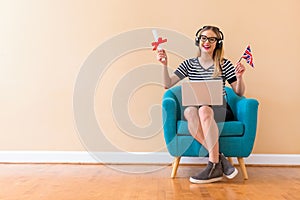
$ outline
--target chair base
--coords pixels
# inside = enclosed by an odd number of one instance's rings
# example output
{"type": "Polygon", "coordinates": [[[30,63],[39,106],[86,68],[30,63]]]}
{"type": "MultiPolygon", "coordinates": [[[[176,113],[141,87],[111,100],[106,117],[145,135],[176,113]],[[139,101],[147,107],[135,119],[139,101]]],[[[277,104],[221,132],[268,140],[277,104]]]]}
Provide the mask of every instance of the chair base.
{"type": "MultiPolygon", "coordinates": [[[[248,178],[248,176],[245,164],[244,159],[243,157],[237,157],[238,162],[244,178],[244,180],[247,180],[248,178]]],[[[176,157],[175,156],[174,161],[172,165],[172,169],[171,178],[175,178],[176,176],[180,161],[181,157],[176,157]]],[[[229,162],[232,164],[233,164],[233,161],[231,157],[228,157],[229,162]]]]}

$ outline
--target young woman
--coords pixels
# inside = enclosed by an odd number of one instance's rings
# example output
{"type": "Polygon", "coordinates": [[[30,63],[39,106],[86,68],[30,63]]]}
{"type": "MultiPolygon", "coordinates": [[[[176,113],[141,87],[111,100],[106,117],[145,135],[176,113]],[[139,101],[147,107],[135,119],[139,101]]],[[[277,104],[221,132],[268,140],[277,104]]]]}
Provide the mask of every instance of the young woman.
{"type": "MultiPolygon", "coordinates": [[[[179,81],[187,77],[192,81],[197,80],[204,80],[222,78],[223,82],[223,95],[226,96],[225,87],[225,80],[229,83],[237,95],[242,96],[245,90],[245,85],[243,79],[243,75],[245,71],[244,65],[239,62],[235,68],[229,60],[223,58],[224,51],[223,48],[223,41],[224,37],[222,32],[216,26],[205,26],[197,31],[195,42],[199,49],[197,57],[185,60],[179,66],[174,73],[170,76],[167,69],[168,63],[166,52],[163,50],[158,51],[157,56],[158,61],[160,61],[164,67],[163,74],[163,81],[166,88],[169,88],[173,86],[179,81]]],[[[208,150],[209,154],[209,161],[207,166],[205,169],[195,176],[190,177],[190,182],[195,183],[209,183],[221,180],[223,175],[230,179],[235,177],[238,172],[223,155],[219,151],[219,142],[218,144],[219,132],[217,122],[226,121],[230,121],[234,119],[234,117],[229,105],[227,103],[224,99],[224,105],[220,106],[201,106],[195,107],[193,106],[185,108],[184,115],[188,123],[188,128],[192,136],[208,150]]]]}

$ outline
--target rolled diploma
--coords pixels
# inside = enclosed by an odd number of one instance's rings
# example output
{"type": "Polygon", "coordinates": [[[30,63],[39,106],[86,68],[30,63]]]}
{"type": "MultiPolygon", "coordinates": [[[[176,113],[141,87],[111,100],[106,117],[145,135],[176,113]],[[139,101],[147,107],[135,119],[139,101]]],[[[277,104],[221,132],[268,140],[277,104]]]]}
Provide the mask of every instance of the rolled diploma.
{"type": "MultiPolygon", "coordinates": [[[[157,42],[159,37],[158,36],[157,32],[154,28],[152,31],[153,36],[155,40],[155,42],[157,42]]],[[[158,45],[157,50],[161,50],[163,49],[159,46],[161,45],[158,45]]],[[[163,61],[165,61],[165,58],[160,59],[163,61]]]]}

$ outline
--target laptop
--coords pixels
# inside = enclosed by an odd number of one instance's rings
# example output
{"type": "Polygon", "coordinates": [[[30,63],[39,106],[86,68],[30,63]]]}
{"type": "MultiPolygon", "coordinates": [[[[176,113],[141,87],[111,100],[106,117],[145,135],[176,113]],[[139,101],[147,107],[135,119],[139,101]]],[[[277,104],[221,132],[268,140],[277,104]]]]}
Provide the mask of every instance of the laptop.
{"type": "Polygon", "coordinates": [[[222,105],[223,103],[223,81],[220,79],[212,79],[214,80],[197,81],[193,81],[183,82],[182,85],[182,102],[183,106],[189,106],[210,105],[222,105]]]}

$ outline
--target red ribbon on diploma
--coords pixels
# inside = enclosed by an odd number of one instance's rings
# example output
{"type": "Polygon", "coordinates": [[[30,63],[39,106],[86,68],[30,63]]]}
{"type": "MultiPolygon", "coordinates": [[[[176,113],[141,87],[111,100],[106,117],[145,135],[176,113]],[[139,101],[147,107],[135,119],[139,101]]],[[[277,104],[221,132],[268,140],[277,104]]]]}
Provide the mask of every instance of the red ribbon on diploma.
{"type": "Polygon", "coordinates": [[[157,49],[160,44],[167,42],[167,39],[163,39],[160,37],[159,37],[157,42],[155,41],[156,42],[152,42],[153,50],[154,51],[157,49]]]}

